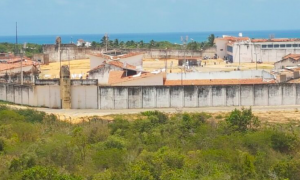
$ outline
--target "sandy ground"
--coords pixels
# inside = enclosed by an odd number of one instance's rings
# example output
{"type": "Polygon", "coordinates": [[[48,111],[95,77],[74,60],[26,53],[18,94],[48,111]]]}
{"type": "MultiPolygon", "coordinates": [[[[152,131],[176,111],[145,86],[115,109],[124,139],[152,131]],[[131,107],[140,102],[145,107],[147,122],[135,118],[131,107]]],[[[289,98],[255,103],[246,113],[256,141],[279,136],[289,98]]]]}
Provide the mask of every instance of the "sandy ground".
{"type": "MultiPolygon", "coordinates": [[[[221,58],[217,60],[203,60],[202,63],[206,62],[206,65],[203,67],[196,67],[191,69],[191,71],[207,72],[214,71],[233,71],[239,67],[243,70],[254,69],[256,68],[256,63],[241,63],[241,66],[237,63],[226,64],[221,58]]],[[[178,65],[178,61],[175,59],[143,59],[143,67],[145,71],[152,71],[164,68],[167,64],[167,72],[170,72],[170,66],[173,61],[172,70],[173,73],[180,72],[183,70],[178,65]]],[[[90,64],[89,59],[81,59],[79,60],[74,60],[70,61],[70,68],[71,74],[76,74],[78,80],[79,76],[77,75],[82,74],[84,79],[86,75],[86,72],[90,70],[90,64]]],[[[59,70],[60,62],[55,63],[51,63],[48,65],[41,65],[41,71],[40,78],[44,79],[59,78],[59,70]]],[[[264,69],[269,71],[273,68],[273,64],[263,63],[265,64],[257,64],[258,69],[264,69]]],[[[62,62],[62,65],[69,65],[69,62],[62,62]]]]}
{"type": "MultiPolygon", "coordinates": [[[[125,116],[131,116],[140,112],[158,110],[167,113],[190,112],[203,112],[212,113],[213,117],[220,115],[224,117],[228,113],[236,108],[240,109],[243,107],[235,107],[212,107],[190,108],[170,108],[148,109],[134,109],[112,110],[86,109],[59,109],[37,108],[32,108],[41,111],[42,111],[48,114],[55,114],[60,120],[64,121],[68,121],[74,123],[79,123],[83,121],[87,121],[93,117],[96,117],[108,120],[113,120],[114,117],[118,115],[125,116]]],[[[300,105],[292,106],[255,106],[251,107],[255,115],[259,117],[260,120],[264,122],[277,123],[300,122],[300,105]]],[[[29,107],[14,105],[8,105],[15,108],[27,108],[29,107]]],[[[244,108],[249,108],[248,106],[244,108]]]]}
{"type": "MultiPolygon", "coordinates": [[[[85,78],[86,72],[90,70],[90,63],[89,59],[81,59],[77,60],[73,60],[69,62],[64,61],[63,63],[62,61],[62,65],[69,65],[70,62],[70,68],[71,74],[76,74],[77,76],[77,78],[79,78],[78,74],[83,74],[84,79],[85,78]]],[[[41,71],[40,78],[46,79],[48,78],[50,79],[55,78],[59,78],[59,71],[60,63],[58,62],[54,62],[56,63],[49,63],[49,65],[41,65],[41,71]]]]}
{"type": "MultiPolygon", "coordinates": [[[[195,71],[203,72],[220,71],[233,71],[239,68],[238,67],[242,70],[256,69],[256,64],[254,63],[241,63],[240,65],[237,63],[233,63],[227,64],[221,59],[213,60],[202,60],[202,64],[207,64],[203,67],[195,67],[190,70],[195,71]]],[[[163,68],[167,65],[167,72],[170,72],[172,61],[173,63],[172,68],[172,72],[181,72],[182,68],[178,66],[178,61],[175,59],[144,59],[143,63],[144,69],[144,70],[148,71],[152,71],[163,68]]],[[[273,64],[269,63],[264,63],[262,64],[257,64],[257,68],[259,69],[263,69],[269,71],[273,68],[273,64]]]]}

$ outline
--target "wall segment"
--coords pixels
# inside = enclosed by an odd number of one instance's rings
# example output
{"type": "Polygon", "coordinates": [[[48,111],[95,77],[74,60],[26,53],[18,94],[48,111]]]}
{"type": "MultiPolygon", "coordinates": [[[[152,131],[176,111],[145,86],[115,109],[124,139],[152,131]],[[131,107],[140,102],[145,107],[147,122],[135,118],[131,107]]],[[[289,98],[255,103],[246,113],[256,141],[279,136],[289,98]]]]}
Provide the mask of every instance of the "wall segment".
{"type": "MultiPolygon", "coordinates": [[[[198,86],[119,86],[115,87],[111,86],[99,86],[94,82],[77,82],[72,82],[71,89],[72,109],[114,109],[167,108],[221,106],[261,106],[300,105],[300,84],[294,84],[290,83],[282,84],[266,84],[244,85],[230,85],[198,86]]],[[[6,101],[18,104],[33,106],[55,108],[61,108],[59,81],[51,82],[45,82],[35,85],[23,85],[0,83],[0,100],[6,101]]]]}

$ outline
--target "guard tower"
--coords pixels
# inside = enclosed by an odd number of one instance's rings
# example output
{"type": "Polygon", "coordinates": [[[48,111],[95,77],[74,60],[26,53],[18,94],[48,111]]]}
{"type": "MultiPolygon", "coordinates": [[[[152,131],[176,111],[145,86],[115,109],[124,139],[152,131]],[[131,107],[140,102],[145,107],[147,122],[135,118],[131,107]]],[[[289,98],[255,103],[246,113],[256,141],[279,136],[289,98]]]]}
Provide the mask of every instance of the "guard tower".
{"type": "Polygon", "coordinates": [[[61,65],[60,76],[60,83],[61,101],[61,105],[62,109],[71,109],[71,87],[70,72],[69,67],[67,65],[63,65],[62,67],[61,65]]]}
{"type": "Polygon", "coordinates": [[[56,49],[58,52],[58,57],[60,64],[60,82],[61,106],[62,109],[71,109],[71,87],[70,72],[69,67],[66,65],[61,66],[61,37],[57,37],[56,40],[56,49]]]}

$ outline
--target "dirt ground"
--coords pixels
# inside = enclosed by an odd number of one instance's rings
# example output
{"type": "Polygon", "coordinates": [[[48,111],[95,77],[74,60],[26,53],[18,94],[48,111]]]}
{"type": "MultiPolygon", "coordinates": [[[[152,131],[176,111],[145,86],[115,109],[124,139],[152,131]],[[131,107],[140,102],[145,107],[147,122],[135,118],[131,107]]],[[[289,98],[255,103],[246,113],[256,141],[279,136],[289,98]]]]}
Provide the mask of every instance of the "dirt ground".
{"type": "MultiPolygon", "coordinates": [[[[77,75],[76,79],[80,78],[79,77],[78,74],[83,74],[83,78],[85,78],[86,74],[86,72],[90,70],[90,63],[89,59],[81,59],[77,60],[73,60],[69,62],[67,61],[62,62],[62,65],[69,65],[70,62],[70,68],[71,74],[75,74],[77,75]]],[[[58,62],[54,62],[56,63],[49,63],[49,65],[41,65],[41,71],[40,78],[45,79],[59,78],[59,71],[60,63],[58,62]]]]}
{"type": "MultiPolygon", "coordinates": [[[[202,64],[207,64],[202,67],[195,67],[190,70],[193,71],[205,72],[218,71],[233,71],[239,68],[242,70],[256,69],[256,64],[254,63],[241,63],[240,65],[237,63],[232,63],[226,64],[226,62],[221,59],[211,59],[209,60],[202,60],[202,64]]],[[[164,68],[166,65],[167,67],[167,72],[170,72],[171,66],[172,63],[172,72],[174,73],[183,71],[182,70],[180,66],[178,66],[178,60],[174,59],[145,59],[144,58],[143,63],[144,70],[148,71],[152,71],[164,68]]],[[[265,63],[261,64],[257,64],[257,69],[263,69],[269,71],[273,68],[273,64],[269,63],[265,63]]]]}
{"type": "MultiPolygon", "coordinates": [[[[194,71],[204,72],[217,71],[233,71],[239,67],[241,70],[256,69],[256,63],[241,63],[241,66],[237,63],[233,63],[227,64],[221,59],[215,60],[202,60],[202,64],[206,63],[205,67],[196,67],[189,70],[194,71]]],[[[170,73],[170,67],[173,61],[172,70],[173,73],[180,72],[183,70],[178,65],[178,61],[175,59],[143,59],[143,67],[145,71],[153,71],[165,68],[167,64],[167,72],[170,73]]],[[[79,79],[79,74],[82,74],[83,78],[85,78],[87,73],[90,69],[90,64],[89,59],[80,59],[78,60],[73,60],[69,62],[62,62],[62,65],[69,65],[70,62],[70,67],[71,74],[75,74],[77,75],[75,79],[79,79]]],[[[55,63],[51,63],[48,65],[41,65],[41,71],[40,78],[43,79],[59,78],[59,70],[60,62],[55,63]]],[[[262,64],[257,64],[257,69],[264,69],[269,71],[273,68],[273,64],[267,63],[262,64]]]]}
{"type": "MultiPolygon", "coordinates": [[[[130,120],[134,120],[140,112],[158,110],[169,114],[187,112],[204,112],[212,114],[213,117],[221,116],[223,120],[227,114],[236,108],[240,109],[243,107],[203,107],[199,108],[171,108],[149,109],[134,109],[112,110],[86,109],[59,109],[37,108],[32,108],[33,109],[44,112],[48,114],[52,114],[56,115],[59,119],[63,121],[67,121],[73,123],[79,123],[93,119],[94,117],[107,120],[113,120],[117,116],[128,117],[126,118],[130,120]]],[[[253,112],[262,122],[269,123],[300,123],[300,105],[294,106],[255,106],[251,107],[253,112]]],[[[32,107],[28,107],[10,104],[9,106],[15,108],[30,108],[32,107]]],[[[249,108],[248,106],[244,108],[249,108]]]]}

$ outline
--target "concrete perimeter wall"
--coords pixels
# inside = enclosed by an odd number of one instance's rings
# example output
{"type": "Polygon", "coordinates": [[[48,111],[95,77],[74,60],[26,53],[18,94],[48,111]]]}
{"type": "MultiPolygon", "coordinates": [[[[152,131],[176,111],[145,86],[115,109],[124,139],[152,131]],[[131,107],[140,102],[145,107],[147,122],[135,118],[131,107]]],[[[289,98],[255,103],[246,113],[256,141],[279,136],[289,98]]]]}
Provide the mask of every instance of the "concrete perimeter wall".
{"type": "Polygon", "coordinates": [[[32,106],[42,107],[57,108],[61,108],[60,97],[60,86],[58,85],[42,85],[36,86],[32,85],[28,85],[10,84],[3,83],[1,84],[0,85],[0,100],[9,102],[17,104],[32,106]]]}
{"type": "MultiPolygon", "coordinates": [[[[72,109],[123,109],[146,108],[166,108],[189,107],[222,106],[268,106],[291,105],[300,105],[300,84],[273,84],[249,85],[205,86],[145,86],[141,87],[137,86],[114,87],[110,86],[105,87],[96,85],[97,81],[94,80],[90,82],[84,81],[72,81],[71,92],[71,99],[72,109]]],[[[4,83],[0,84],[0,100],[6,101],[18,104],[42,107],[57,108],[61,108],[60,97],[60,86],[54,81],[50,83],[41,81],[39,85],[20,85],[4,83]]]]}
{"type": "Polygon", "coordinates": [[[300,105],[300,84],[275,84],[271,85],[263,84],[261,85],[238,85],[216,86],[159,86],[137,87],[99,87],[98,108],[101,109],[121,109],[144,108],[166,108],[189,107],[220,106],[263,106],[294,105],[300,105]]]}

